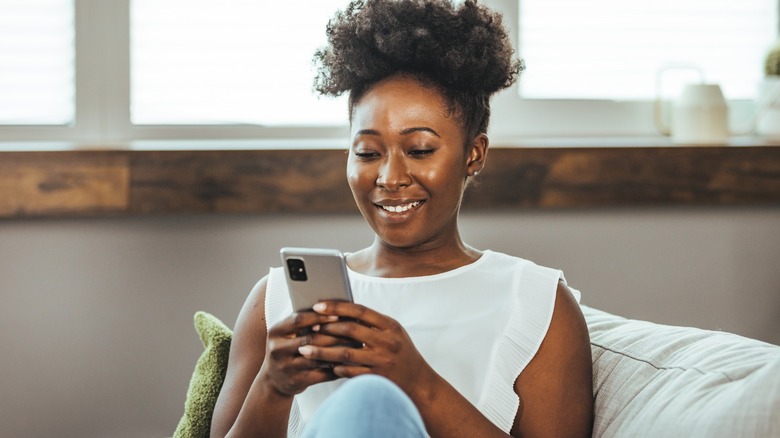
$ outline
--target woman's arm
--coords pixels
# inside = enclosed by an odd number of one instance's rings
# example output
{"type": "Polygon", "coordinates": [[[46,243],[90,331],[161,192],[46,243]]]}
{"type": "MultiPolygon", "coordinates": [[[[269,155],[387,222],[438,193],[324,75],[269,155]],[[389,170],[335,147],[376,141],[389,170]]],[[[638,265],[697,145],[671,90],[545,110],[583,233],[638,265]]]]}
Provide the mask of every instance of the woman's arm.
{"type": "MultiPolygon", "coordinates": [[[[591,437],[593,419],[592,364],[588,329],[578,304],[564,283],[559,283],[551,324],[538,352],[516,380],[515,390],[521,400],[511,432],[512,437],[591,437]]],[[[427,395],[429,402],[418,404],[429,412],[425,421],[436,433],[430,432],[432,436],[505,436],[454,389],[442,380],[432,387],[439,395],[427,395]]]]}
{"type": "Polygon", "coordinates": [[[561,282],[558,287],[553,316],[550,326],[538,352],[520,375],[515,384],[515,390],[520,398],[520,406],[512,430],[512,436],[519,437],[553,436],[558,437],[590,437],[593,422],[592,361],[588,329],[578,304],[565,284],[561,282]]]}
{"type": "Polygon", "coordinates": [[[297,349],[304,345],[331,346],[344,341],[325,334],[314,333],[311,328],[334,321],[338,318],[307,311],[294,313],[267,329],[265,314],[265,296],[268,279],[264,278],[250,294],[240,312],[233,333],[227,370],[211,422],[211,436],[252,437],[282,437],[287,435],[287,424],[294,395],[317,383],[326,382],[337,378],[331,369],[323,368],[319,362],[301,356],[297,349]]]}
{"type": "Polygon", "coordinates": [[[312,384],[335,379],[331,371],[322,369],[317,362],[302,357],[297,351],[300,346],[307,344],[327,346],[340,341],[327,335],[305,334],[313,327],[336,319],[311,312],[295,313],[273,326],[270,331],[266,329],[265,302],[267,278],[264,278],[248,297],[240,313],[235,326],[225,380],[216,404],[211,426],[211,437],[233,436],[276,437],[286,437],[289,415],[294,395],[301,392],[312,384]]]}
{"type": "MultiPolygon", "coordinates": [[[[265,354],[267,333],[265,317],[265,293],[267,282],[267,277],[262,279],[258,287],[249,295],[240,312],[235,325],[232,339],[226,376],[217,401],[211,423],[211,437],[224,437],[234,424],[262,365],[265,354]]],[[[289,412],[289,407],[287,407],[288,412],[279,419],[280,424],[286,419],[289,412]]],[[[284,409],[284,403],[279,403],[280,407],[284,409]]]]}

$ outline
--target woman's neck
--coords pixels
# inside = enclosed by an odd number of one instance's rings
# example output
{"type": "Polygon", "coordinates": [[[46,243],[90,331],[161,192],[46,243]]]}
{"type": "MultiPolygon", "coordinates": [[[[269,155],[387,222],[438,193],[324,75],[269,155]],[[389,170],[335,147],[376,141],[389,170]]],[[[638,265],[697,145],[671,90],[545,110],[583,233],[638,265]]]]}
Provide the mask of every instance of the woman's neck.
{"type": "Polygon", "coordinates": [[[467,245],[457,236],[446,244],[434,244],[422,245],[412,248],[398,248],[390,246],[383,242],[377,237],[370,247],[352,254],[348,258],[349,269],[369,276],[391,278],[414,277],[418,276],[433,275],[452,270],[469,264],[479,259],[482,252],[467,245]]]}

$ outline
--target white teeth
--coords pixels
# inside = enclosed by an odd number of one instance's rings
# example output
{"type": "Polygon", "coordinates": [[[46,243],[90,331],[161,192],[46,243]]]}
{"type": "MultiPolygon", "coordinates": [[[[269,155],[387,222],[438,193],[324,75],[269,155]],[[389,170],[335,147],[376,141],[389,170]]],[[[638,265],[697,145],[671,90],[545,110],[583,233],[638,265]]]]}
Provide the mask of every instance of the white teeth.
{"type": "Polygon", "coordinates": [[[380,206],[385,210],[390,212],[399,213],[405,212],[420,205],[422,201],[416,201],[411,203],[403,205],[395,206],[380,206]]]}

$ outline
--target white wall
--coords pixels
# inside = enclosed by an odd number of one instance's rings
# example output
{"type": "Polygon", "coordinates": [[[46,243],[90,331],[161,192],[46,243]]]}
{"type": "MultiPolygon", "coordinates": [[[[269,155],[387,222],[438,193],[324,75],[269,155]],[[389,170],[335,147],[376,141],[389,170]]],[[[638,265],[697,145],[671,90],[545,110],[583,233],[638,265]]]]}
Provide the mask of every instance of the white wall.
{"type": "MultiPolygon", "coordinates": [[[[277,248],[286,245],[329,246],[353,251],[370,242],[371,232],[357,216],[202,216],[188,217],[0,221],[0,428],[4,437],[159,437],[171,434],[182,412],[184,395],[195,362],[202,348],[192,326],[192,314],[198,310],[210,311],[232,326],[246,293],[269,266],[278,264],[277,248]]],[[[503,251],[564,269],[571,284],[582,291],[584,303],[616,313],[661,322],[726,330],[780,344],[780,208],[719,209],[598,210],[594,211],[471,213],[462,216],[463,236],[475,246],[503,251]]]]}

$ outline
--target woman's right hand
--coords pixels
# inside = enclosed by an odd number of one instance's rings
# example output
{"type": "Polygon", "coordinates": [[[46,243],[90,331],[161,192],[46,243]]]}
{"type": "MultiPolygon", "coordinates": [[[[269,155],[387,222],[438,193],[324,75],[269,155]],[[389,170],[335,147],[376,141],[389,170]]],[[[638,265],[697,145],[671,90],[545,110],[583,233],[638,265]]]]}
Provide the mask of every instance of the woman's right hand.
{"type": "Polygon", "coordinates": [[[324,315],[309,311],[295,313],[268,328],[265,310],[267,278],[266,276],[253,289],[244,304],[235,325],[225,378],[212,416],[211,433],[212,437],[237,436],[285,436],[293,397],[311,385],[337,379],[331,367],[323,367],[320,361],[305,358],[297,351],[301,345],[312,345],[331,346],[346,343],[343,339],[315,331],[314,327],[335,321],[332,316],[324,315]]]}
{"type": "Polygon", "coordinates": [[[303,391],[308,387],[315,384],[339,379],[328,364],[323,362],[303,357],[299,352],[299,347],[306,345],[323,346],[332,346],[345,343],[344,339],[316,332],[316,326],[337,321],[339,317],[318,314],[312,311],[295,312],[269,329],[264,360],[259,374],[263,381],[281,395],[290,397],[303,391]]]}

